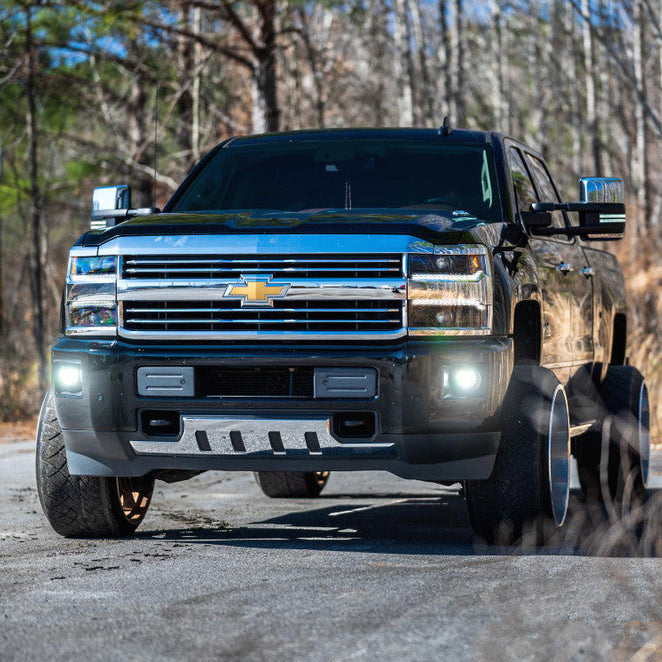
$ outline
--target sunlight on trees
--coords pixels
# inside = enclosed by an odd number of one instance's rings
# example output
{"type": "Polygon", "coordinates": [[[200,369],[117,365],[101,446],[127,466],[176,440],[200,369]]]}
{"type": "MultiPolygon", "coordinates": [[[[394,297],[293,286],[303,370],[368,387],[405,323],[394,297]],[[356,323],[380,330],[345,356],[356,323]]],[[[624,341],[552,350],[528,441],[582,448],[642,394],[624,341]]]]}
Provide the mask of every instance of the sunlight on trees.
{"type": "Polygon", "coordinates": [[[0,331],[0,420],[34,413],[47,375],[47,348],[57,332],[60,290],[68,246],[87,228],[92,188],[96,185],[130,182],[138,206],[151,204],[155,177],[157,205],[162,205],[198,158],[222,139],[235,134],[316,127],[413,125],[438,126],[447,114],[454,126],[502,130],[528,142],[546,154],[567,199],[575,198],[579,175],[622,175],[628,187],[630,225],[626,241],[619,248],[631,291],[633,351],[648,353],[639,359],[655,391],[660,386],[660,305],[655,292],[662,276],[652,257],[659,241],[662,206],[662,173],[658,165],[662,130],[662,5],[648,0],[492,0],[488,3],[465,0],[197,0],[90,2],[67,0],[57,3],[7,0],[0,9],[0,331]],[[154,145],[158,115],[158,145],[154,145]]]}

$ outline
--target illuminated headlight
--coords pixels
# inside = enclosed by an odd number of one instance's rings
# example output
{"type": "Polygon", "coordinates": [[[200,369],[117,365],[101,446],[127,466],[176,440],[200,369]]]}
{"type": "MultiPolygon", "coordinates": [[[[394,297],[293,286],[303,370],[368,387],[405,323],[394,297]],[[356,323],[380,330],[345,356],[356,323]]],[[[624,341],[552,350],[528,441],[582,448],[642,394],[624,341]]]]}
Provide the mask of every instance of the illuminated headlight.
{"type": "Polygon", "coordinates": [[[66,335],[106,336],[115,336],[117,332],[117,312],[116,285],[118,260],[116,256],[89,256],[76,254],[70,257],[66,285],[65,317],[66,335]]]}
{"type": "Polygon", "coordinates": [[[409,333],[413,335],[487,335],[491,333],[492,319],[492,281],[490,273],[489,253],[483,245],[435,246],[435,254],[409,254],[408,259],[408,321],[409,333]]]}

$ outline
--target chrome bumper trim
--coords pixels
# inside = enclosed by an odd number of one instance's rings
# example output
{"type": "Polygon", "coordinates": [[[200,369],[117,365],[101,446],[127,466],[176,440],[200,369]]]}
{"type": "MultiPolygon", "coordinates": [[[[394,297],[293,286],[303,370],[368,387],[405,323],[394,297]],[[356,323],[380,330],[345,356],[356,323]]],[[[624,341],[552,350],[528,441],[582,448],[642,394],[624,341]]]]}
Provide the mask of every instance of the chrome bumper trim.
{"type": "Polygon", "coordinates": [[[166,455],[247,457],[256,455],[269,457],[274,456],[343,455],[348,454],[371,455],[386,451],[392,456],[395,447],[393,443],[360,442],[354,443],[337,441],[330,433],[330,419],[275,419],[245,416],[241,418],[226,416],[182,416],[183,430],[179,441],[130,441],[131,448],[139,455],[166,455]]]}
{"type": "MultiPolygon", "coordinates": [[[[335,299],[353,300],[398,299],[404,301],[406,297],[406,279],[291,279],[287,293],[283,300],[322,300],[335,299]]],[[[117,282],[117,301],[150,301],[227,300],[226,293],[229,285],[239,285],[243,282],[239,279],[181,280],[174,279],[164,280],[121,280],[117,282]]]]}

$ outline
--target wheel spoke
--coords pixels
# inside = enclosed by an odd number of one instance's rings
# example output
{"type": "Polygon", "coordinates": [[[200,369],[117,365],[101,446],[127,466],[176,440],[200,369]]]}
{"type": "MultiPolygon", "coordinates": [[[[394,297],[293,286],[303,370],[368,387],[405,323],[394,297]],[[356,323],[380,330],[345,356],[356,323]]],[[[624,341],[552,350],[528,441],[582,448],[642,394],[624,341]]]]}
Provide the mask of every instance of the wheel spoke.
{"type": "Polygon", "coordinates": [[[151,489],[143,489],[140,479],[124,478],[117,478],[117,484],[119,501],[124,515],[127,521],[137,525],[144,517],[148,509],[151,497],[151,489]]]}

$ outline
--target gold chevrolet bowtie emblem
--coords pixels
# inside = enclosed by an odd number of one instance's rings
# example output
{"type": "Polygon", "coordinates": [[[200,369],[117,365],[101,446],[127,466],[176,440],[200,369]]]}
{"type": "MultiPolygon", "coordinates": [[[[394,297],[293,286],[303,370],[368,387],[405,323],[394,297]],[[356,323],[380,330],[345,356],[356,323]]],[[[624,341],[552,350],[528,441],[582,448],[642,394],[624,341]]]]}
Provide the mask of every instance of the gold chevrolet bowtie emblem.
{"type": "Polygon", "coordinates": [[[273,306],[272,300],[275,298],[280,298],[285,296],[290,287],[290,283],[285,283],[271,282],[271,275],[253,275],[249,276],[241,276],[242,282],[229,285],[223,297],[241,300],[241,306],[261,306],[268,305],[273,306]]]}

